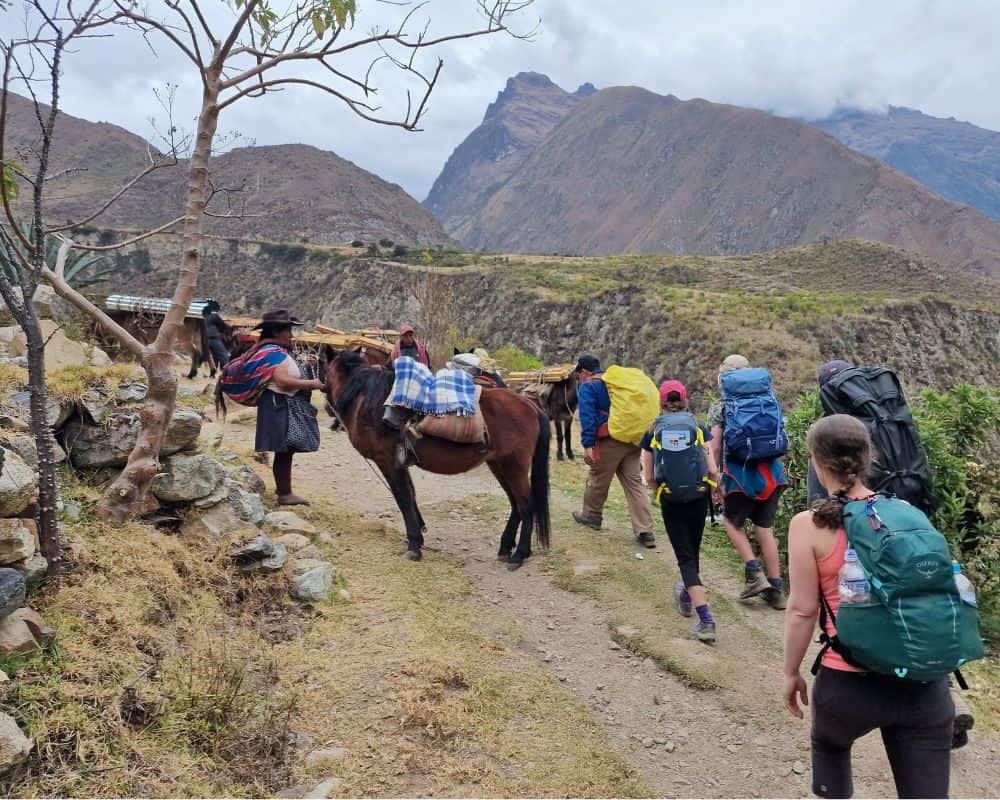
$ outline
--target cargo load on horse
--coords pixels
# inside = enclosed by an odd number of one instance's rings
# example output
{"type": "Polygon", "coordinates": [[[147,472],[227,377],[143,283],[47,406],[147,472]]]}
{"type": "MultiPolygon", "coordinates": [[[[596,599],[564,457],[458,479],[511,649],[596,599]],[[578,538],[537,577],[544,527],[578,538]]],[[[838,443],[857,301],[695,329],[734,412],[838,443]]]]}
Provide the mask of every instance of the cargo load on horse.
{"type": "Polygon", "coordinates": [[[541,410],[553,421],[556,433],[557,445],[557,459],[561,461],[565,458],[574,459],[571,440],[571,429],[578,402],[577,397],[578,377],[574,370],[574,364],[563,364],[535,370],[512,372],[507,378],[514,390],[528,399],[541,410]]]}

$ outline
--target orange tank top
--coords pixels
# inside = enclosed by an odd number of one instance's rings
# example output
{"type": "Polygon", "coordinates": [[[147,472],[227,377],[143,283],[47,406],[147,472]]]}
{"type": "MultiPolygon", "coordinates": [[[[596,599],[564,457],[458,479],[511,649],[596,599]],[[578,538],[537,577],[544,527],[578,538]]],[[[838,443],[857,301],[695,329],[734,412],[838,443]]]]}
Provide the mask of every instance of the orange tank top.
{"type": "MultiPolygon", "coordinates": [[[[825,556],[816,560],[819,575],[820,587],[822,594],[830,608],[836,615],[839,610],[839,572],[844,562],[844,555],[847,549],[847,537],[844,529],[840,528],[836,533],[835,543],[831,551],[825,556]]],[[[859,672],[863,671],[847,663],[840,654],[829,648],[824,654],[821,662],[824,667],[845,671],[859,672]]],[[[836,635],[836,629],[831,620],[827,619],[827,626],[826,633],[831,636],[836,635]]]]}

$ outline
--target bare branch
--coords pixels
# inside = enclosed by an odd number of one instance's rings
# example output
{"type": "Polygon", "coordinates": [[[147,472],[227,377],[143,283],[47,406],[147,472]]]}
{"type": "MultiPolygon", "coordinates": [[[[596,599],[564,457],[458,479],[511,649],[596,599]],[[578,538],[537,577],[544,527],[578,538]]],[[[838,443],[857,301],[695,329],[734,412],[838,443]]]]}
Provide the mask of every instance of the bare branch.
{"type": "Polygon", "coordinates": [[[185,217],[180,216],[156,228],[142,233],[134,237],[118,243],[104,246],[75,244],[74,249],[90,252],[104,252],[111,251],[126,247],[158,234],[166,231],[184,221],[185,217]]]}

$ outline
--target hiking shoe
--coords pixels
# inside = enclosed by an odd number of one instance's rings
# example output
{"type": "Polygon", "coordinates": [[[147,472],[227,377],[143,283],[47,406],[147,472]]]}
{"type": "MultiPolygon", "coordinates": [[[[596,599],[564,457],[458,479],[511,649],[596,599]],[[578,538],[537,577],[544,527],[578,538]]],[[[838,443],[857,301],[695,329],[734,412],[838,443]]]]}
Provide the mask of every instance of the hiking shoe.
{"type": "Polygon", "coordinates": [[[691,632],[698,640],[708,644],[715,644],[717,640],[716,633],[716,626],[715,622],[708,623],[704,623],[699,620],[690,628],[691,632]]]}
{"type": "Polygon", "coordinates": [[[693,607],[691,599],[683,584],[679,582],[674,584],[673,589],[673,595],[678,607],[679,613],[683,616],[688,617],[692,616],[693,611],[693,607]]]}
{"type": "Polygon", "coordinates": [[[656,544],[655,535],[651,532],[642,532],[636,535],[637,542],[647,548],[655,548],[656,544]]]}
{"type": "Polygon", "coordinates": [[[772,588],[762,570],[745,570],[745,587],[740,593],[739,598],[743,600],[752,598],[772,588]]]}
{"type": "Polygon", "coordinates": [[[572,517],[577,523],[595,530],[601,530],[602,524],[602,520],[593,518],[581,512],[572,511],[572,517]]]}
{"type": "Polygon", "coordinates": [[[762,593],[763,599],[773,608],[777,610],[784,610],[786,607],[786,599],[782,589],[774,587],[770,587],[762,593]]]}
{"type": "Polygon", "coordinates": [[[965,703],[957,689],[951,686],[950,691],[955,711],[952,749],[958,749],[965,746],[968,742],[968,730],[972,729],[974,725],[974,718],[972,712],[965,703]]]}

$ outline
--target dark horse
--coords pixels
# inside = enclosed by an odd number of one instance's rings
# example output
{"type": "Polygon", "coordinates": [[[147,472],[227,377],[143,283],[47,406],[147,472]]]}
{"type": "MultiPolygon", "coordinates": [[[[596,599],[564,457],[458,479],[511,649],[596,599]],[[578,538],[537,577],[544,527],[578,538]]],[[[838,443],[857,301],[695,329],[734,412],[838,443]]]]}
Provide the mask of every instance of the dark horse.
{"type": "MultiPolygon", "coordinates": [[[[482,389],[480,407],[489,435],[488,446],[460,444],[425,436],[417,441],[414,450],[420,467],[432,473],[448,475],[464,473],[485,462],[507,495],[511,506],[510,515],[502,535],[498,555],[499,560],[506,561],[509,569],[516,569],[530,556],[532,531],[537,528],[539,544],[548,548],[550,534],[548,465],[550,433],[548,421],[544,414],[513,392],[502,389],[482,389]]],[[[347,430],[351,443],[361,455],[375,462],[386,479],[404,519],[408,544],[406,555],[410,560],[420,560],[425,524],[416,503],[414,486],[407,467],[398,467],[396,453],[401,434],[382,423],[383,405],[393,386],[394,371],[370,367],[357,351],[344,351],[330,362],[327,375],[327,398],[347,430]]]]}
{"type": "Polygon", "coordinates": [[[571,442],[571,432],[574,415],[578,405],[577,391],[578,385],[578,375],[574,373],[559,383],[546,384],[530,383],[518,385],[517,390],[537,406],[551,419],[555,426],[557,445],[557,460],[564,461],[564,448],[566,458],[574,460],[571,442]],[[545,397],[537,393],[540,388],[552,386],[545,397]]]}

